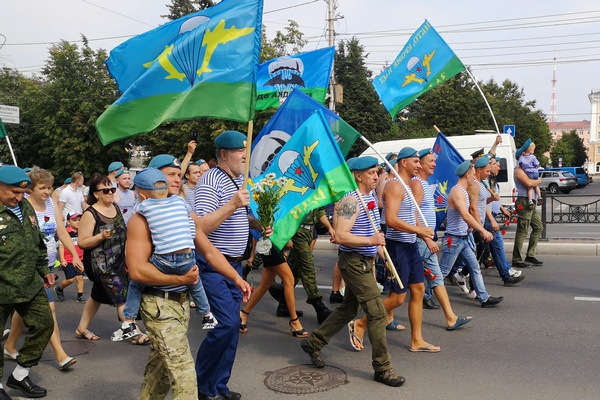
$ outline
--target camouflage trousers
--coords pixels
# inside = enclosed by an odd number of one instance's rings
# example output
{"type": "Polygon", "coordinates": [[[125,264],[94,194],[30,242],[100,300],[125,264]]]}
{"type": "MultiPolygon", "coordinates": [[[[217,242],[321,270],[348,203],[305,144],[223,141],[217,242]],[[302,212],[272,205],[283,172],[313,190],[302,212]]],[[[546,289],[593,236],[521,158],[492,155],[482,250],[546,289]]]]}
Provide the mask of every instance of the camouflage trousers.
{"type": "Polygon", "coordinates": [[[171,300],[147,294],[143,294],[140,308],[143,321],[148,335],[151,340],[151,347],[144,375],[144,379],[140,396],[140,400],[164,399],[172,387],[173,391],[173,399],[179,400],[188,399],[198,400],[197,382],[194,362],[190,349],[187,334],[190,317],[189,298],[184,295],[181,303],[171,300]]]}
{"type": "MultiPolygon", "coordinates": [[[[0,304],[0,327],[4,328],[6,321],[14,310],[21,316],[29,331],[21,348],[17,357],[17,363],[23,367],[28,368],[37,365],[38,361],[40,360],[54,330],[54,323],[46,292],[43,288],[28,302],[12,304],[0,304]]],[[[0,378],[3,376],[4,358],[0,359],[0,378]]]]}
{"type": "Polygon", "coordinates": [[[301,280],[305,291],[308,297],[308,304],[312,300],[321,298],[322,296],[317,286],[315,265],[313,256],[310,251],[310,246],[313,239],[313,234],[312,230],[307,229],[300,227],[295,235],[292,237],[293,247],[290,252],[288,263],[293,273],[296,285],[300,279],[301,280]]]}

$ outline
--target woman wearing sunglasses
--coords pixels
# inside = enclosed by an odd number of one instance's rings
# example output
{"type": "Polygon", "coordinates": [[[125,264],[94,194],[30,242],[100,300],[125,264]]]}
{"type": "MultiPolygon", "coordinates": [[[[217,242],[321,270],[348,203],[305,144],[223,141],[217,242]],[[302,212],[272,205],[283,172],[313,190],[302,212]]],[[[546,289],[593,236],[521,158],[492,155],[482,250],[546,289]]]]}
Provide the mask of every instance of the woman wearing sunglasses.
{"type": "MultiPolygon", "coordinates": [[[[125,303],[129,279],[125,265],[125,253],[126,227],[119,207],[114,204],[114,195],[116,190],[107,176],[98,176],[89,181],[89,195],[87,201],[89,206],[82,215],[79,227],[79,245],[84,251],[84,265],[86,274],[93,284],[90,298],[86,303],[76,333],[77,338],[89,340],[96,340],[100,338],[88,329],[91,321],[102,303],[116,306],[120,321],[124,320],[122,313],[125,303]]],[[[149,339],[132,323],[130,328],[124,330],[120,327],[113,335],[110,340],[117,341],[128,339],[132,339],[132,344],[147,344],[149,339]]]]}

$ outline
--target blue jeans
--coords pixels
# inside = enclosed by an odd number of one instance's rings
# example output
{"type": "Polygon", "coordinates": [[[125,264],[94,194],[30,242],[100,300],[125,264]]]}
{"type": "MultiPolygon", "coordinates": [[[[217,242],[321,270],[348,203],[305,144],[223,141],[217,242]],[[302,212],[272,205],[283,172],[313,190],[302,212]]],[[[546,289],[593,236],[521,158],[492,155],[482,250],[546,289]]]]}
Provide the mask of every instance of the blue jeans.
{"type": "Polygon", "coordinates": [[[432,274],[436,275],[435,279],[431,281],[425,276],[425,290],[424,299],[429,300],[432,296],[433,292],[433,288],[439,286],[444,286],[443,278],[436,254],[432,254],[427,246],[426,242],[422,238],[417,237],[416,242],[418,246],[418,249],[422,259],[424,267],[430,269],[432,274]]]}
{"type": "Polygon", "coordinates": [[[440,261],[440,266],[443,276],[447,276],[457,260],[468,268],[472,279],[473,285],[481,303],[488,301],[489,295],[486,291],[476,254],[475,247],[475,243],[472,238],[472,234],[461,236],[445,234],[442,244],[442,253],[440,261]]]}
{"type": "MultiPolygon", "coordinates": [[[[195,251],[189,253],[153,254],[149,260],[157,269],[166,274],[184,275],[196,264],[195,259],[195,251]]],[[[138,315],[143,291],[147,285],[131,280],[129,284],[126,302],[123,312],[124,317],[130,319],[136,319],[138,315]]],[[[201,279],[194,285],[188,285],[191,297],[196,304],[196,310],[199,315],[203,315],[211,311],[201,279]]]]}
{"type": "Polygon", "coordinates": [[[485,229],[489,231],[495,237],[489,244],[490,252],[499,273],[502,279],[506,281],[510,279],[509,269],[511,267],[508,262],[505,254],[503,238],[500,231],[493,232],[492,226],[489,220],[486,218],[484,225],[485,229]]]}

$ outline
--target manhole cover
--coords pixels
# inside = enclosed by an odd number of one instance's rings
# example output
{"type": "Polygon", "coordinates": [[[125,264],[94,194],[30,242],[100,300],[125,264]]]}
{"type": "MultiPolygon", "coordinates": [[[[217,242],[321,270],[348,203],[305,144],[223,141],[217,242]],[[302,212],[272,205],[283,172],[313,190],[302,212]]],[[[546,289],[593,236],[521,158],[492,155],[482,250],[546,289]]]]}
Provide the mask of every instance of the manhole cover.
{"type": "MultiPolygon", "coordinates": [[[[66,340],[68,341],[61,341],[63,347],[65,351],[69,356],[74,357],[84,354],[89,353],[95,346],[91,341],[77,340],[78,341],[70,340],[72,341],[66,340]]],[[[45,350],[42,356],[41,361],[55,361],[56,359],[52,348],[49,344],[45,350]]]]}
{"type": "Polygon", "coordinates": [[[306,394],[326,391],[341,385],[347,383],[347,376],[345,372],[337,367],[329,366],[319,369],[311,365],[302,365],[298,366],[290,366],[276,371],[268,372],[264,382],[267,387],[273,391],[290,394],[306,394]]]}

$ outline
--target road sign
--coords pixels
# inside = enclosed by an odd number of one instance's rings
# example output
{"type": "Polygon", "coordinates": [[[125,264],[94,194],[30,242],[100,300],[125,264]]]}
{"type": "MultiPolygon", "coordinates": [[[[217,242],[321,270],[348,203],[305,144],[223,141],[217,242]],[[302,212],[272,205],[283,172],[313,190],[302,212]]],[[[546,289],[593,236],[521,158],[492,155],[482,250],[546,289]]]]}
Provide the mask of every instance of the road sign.
{"type": "Polygon", "coordinates": [[[515,130],[516,132],[515,125],[504,125],[503,129],[503,133],[506,134],[508,134],[513,137],[515,136],[515,130]]]}
{"type": "Polygon", "coordinates": [[[562,167],[562,157],[559,157],[558,162],[558,166],[559,168],[562,167]]]}
{"type": "Polygon", "coordinates": [[[4,124],[10,123],[15,124],[20,124],[20,111],[19,107],[9,106],[0,104],[0,117],[4,124]]]}

